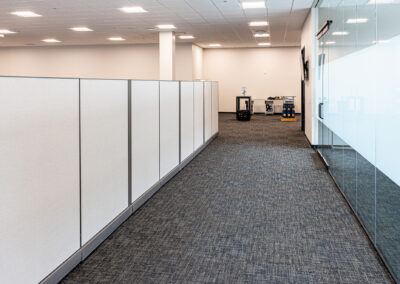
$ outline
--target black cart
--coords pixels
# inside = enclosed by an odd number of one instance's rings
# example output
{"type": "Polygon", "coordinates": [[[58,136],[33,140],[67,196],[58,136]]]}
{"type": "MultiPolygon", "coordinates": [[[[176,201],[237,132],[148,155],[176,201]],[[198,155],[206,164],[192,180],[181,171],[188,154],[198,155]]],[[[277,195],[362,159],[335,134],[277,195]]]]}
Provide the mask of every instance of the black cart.
{"type": "Polygon", "coordinates": [[[251,101],[252,103],[251,96],[237,96],[236,99],[236,116],[237,120],[242,121],[247,121],[251,119],[252,110],[251,107],[252,109],[251,101]]]}

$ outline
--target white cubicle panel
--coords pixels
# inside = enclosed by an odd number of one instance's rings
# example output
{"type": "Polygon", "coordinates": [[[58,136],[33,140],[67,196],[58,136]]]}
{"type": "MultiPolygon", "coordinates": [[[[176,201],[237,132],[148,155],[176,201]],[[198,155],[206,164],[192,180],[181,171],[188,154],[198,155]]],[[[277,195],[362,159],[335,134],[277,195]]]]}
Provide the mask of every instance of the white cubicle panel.
{"type": "Polygon", "coordinates": [[[81,80],[81,196],[82,244],[84,244],[94,236],[125,209],[128,205],[128,80],[81,80]]]}
{"type": "Polygon", "coordinates": [[[212,129],[211,134],[214,135],[218,132],[219,128],[218,118],[219,116],[219,87],[218,82],[212,82],[212,129]]]}
{"type": "Polygon", "coordinates": [[[0,189],[1,195],[0,218],[1,222],[0,245],[0,283],[38,283],[80,248],[79,204],[79,81],[75,79],[0,78],[0,189]]]}
{"type": "Polygon", "coordinates": [[[196,150],[201,146],[203,145],[204,141],[204,83],[202,82],[194,82],[194,150],[196,150]]]}
{"type": "Polygon", "coordinates": [[[212,134],[212,82],[204,82],[204,129],[205,141],[207,141],[211,138],[212,134]]]}
{"type": "Polygon", "coordinates": [[[161,81],[160,84],[160,178],[162,178],[177,166],[179,165],[179,90],[179,81],[161,81]]]}
{"type": "Polygon", "coordinates": [[[160,160],[159,151],[159,85],[159,81],[131,81],[131,99],[132,107],[131,112],[132,150],[132,171],[131,175],[132,179],[132,201],[134,201],[159,181],[159,158],[160,160]]]}
{"type": "Polygon", "coordinates": [[[194,82],[181,82],[181,143],[181,162],[194,152],[194,82]]]}

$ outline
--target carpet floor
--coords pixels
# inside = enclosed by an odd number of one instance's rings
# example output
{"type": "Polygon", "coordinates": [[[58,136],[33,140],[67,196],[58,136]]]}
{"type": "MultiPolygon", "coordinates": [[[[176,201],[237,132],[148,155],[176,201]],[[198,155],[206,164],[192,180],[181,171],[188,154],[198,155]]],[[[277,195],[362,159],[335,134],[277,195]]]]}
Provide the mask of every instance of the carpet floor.
{"type": "Polygon", "coordinates": [[[254,116],[250,122],[236,122],[234,114],[220,114],[220,135],[206,149],[127,220],[96,250],[64,279],[62,283],[392,283],[391,278],[377,257],[366,236],[340,194],[318,156],[309,145],[300,129],[300,122],[281,122],[279,116],[254,116]]]}

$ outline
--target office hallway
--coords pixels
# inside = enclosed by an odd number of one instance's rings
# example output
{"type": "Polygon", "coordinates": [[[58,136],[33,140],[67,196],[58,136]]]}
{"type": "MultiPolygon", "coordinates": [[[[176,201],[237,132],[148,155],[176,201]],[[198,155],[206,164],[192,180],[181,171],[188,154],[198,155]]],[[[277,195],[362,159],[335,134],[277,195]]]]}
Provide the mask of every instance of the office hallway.
{"type": "Polygon", "coordinates": [[[301,131],[299,123],[282,123],[279,117],[254,116],[250,122],[237,122],[233,114],[220,114],[220,134],[217,139],[134,214],[91,255],[64,279],[63,283],[391,283],[391,279],[370,246],[368,241],[315,152],[311,149],[301,131]]]}

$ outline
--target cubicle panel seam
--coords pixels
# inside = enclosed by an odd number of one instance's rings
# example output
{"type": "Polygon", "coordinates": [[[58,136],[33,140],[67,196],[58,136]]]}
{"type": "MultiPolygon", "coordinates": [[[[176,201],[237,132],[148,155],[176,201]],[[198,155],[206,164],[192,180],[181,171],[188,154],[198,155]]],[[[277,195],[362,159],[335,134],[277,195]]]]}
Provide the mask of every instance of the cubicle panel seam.
{"type": "Polygon", "coordinates": [[[159,143],[158,142],[159,152],[158,150],[159,158],[159,164],[158,162],[159,170],[159,175],[158,180],[162,179],[161,178],[161,114],[160,116],[161,108],[161,83],[159,80],[158,85],[158,127],[159,133],[158,137],[159,143]]]}
{"type": "Polygon", "coordinates": [[[211,120],[210,118],[211,126],[211,135],[213,131],[213,119],[214,117],[213,110],[212,106],[213,108],[213,82],[211,82],[211,101],[210,99],[211,103],[211,120]]]}
{"type": "MultiPolygon", "coordinates": [[[[377,181],[377,167],[374,167],[374,178],[375,182],[374,187],[374,217],[374,242],[373,242],[376,248],[377,247],[377,243],[376,242],[377,238],[376,236],[377,218],[377,184],[376,179],[377,181]]],[[[388,264],[387,267],[389,268],[388,264]]],[[[375,151],[376,153],[376,150],[375,151]]]]}
{"type": "Polygon", "coordinates": [[[132,99],[132,95],[131,80],[127,80],[128,86],[128,205],[132,204],[132,152],[132,131],[131,129],[132,125],[131,121],[132,117],[132,105],[131,107],[132,99]]]}
{"type": "Polygon", "coordinates": [[[79,211],[79,220],[80,226],[79,230],[80,234],[80,247],[82,247],[82,165],[82,153],[81,151],[82,147],[81,140],[82,142],[81,135],[81,79],[78,79],[78,88],[79,86],[78,97],[79,101],[78,105],[78,109],[79,133],[79,211]]]}
{"type": "Polygon", "coordinates": [[[203,145],[206,141],[205,136],[205,82],[203,82],[203,145]]]}
{"type": "Polygon", "coordinates": [[[182,82],[179,82],[179,165],[181,162],[182,149],[181,151],[182,143],[182,121],[181,123],[182,117],[182,113],[181,115],[182,107],[182,102],[181,104],[182,98],[182,82]]]}
{"type": "Polygon", "coordinates": [[[195,100],[195,83],[193,83],[193,103],[192,107],[193,113],[192,111],[193,121],[193,134],[192,132],[193,138],[193,147],[192,152],[196,151],[195,150],[195,143],[196,145],[195,139],[195,135],[196,129],[195,124],[196,126],[195,115],[195,103],[196,105],[195,100]]]}

